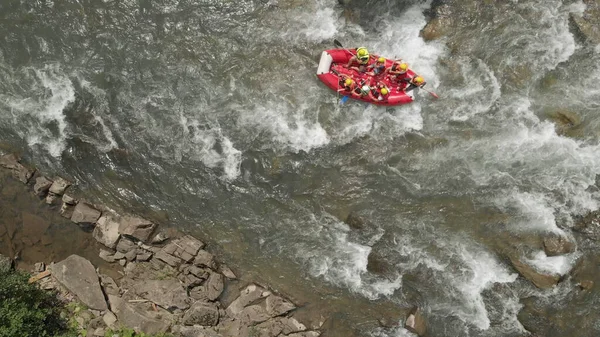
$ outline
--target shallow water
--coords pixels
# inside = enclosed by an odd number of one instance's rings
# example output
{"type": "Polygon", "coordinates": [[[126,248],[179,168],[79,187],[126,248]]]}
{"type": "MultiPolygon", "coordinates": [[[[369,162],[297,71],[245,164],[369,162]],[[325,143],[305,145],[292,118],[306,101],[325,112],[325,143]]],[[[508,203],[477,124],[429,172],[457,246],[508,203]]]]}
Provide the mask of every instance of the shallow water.
{"type": "Polygon", "coordinates": [[[76,182],[85,192],[111,207],[130,210],[209,239],[211,246],[239,269],[303,300],[334,317],[330,333],[342,336],[349,330],[390,336],[407,334],[403,331],[377,331],[376,319],[402,314],[416,304],[425,312],[432,336],[520,336],[525,332],[516,318],[524,298],[533,295],[553,301],[574,292],[568,285],[553,291],[539,291],[519,277],[503,256],[516,245],[534,266],[563,273],[571,267],[580,252],[556,260],[541,256],[540,235],[550,232],[570,234],[573,216],[598,208],[598,190],[592,188],[600,168],[598,140],[599,58],[598,49],[578,41],[569,30],[568,15],[582,11],[580,1],[462,2],[465,9],[456,13],[458,24],[441,40],[426,43],[420,36],[431,2],[367,2],[344,9],[335,0],[293,1],[233,1],[7,1],[0,5],[0,74],[0,138],[46,172],[60,174],[76,182]],[[348,46],[363,45],[385,56],[404,58],[442,99],[434,100],[424,92],[412,105],[394,108],[367,107],[354,102],[340,107],[335,96],[313,76],[321,50],[331,48],[334,37],[348,46]],[[579,123],[558,133],[553,120],[565,112],[579,116],[579,123]],[[368,254],[372,252],[388,265],[384,276],[367,271],[368,254]],[[364,230],[351,229],[341,221],[352,211],[370,222],[364,230]]]}

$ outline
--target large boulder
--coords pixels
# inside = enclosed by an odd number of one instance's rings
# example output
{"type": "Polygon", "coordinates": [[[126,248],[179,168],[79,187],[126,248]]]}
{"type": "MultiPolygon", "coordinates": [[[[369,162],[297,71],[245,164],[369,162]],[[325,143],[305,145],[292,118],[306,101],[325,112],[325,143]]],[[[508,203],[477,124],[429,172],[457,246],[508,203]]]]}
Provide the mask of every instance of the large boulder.
{"type": "Polygon", "coordinates": [[[93,236],[96,240],[109,248],[113,249],[115,248],[120,237],[119,230],[119,223],[115,220],[113,215],[107,214],[103,214],[98,220],[95,227],[93,232],[93,236]]]}
{"type": "Polygon", "coordinates": [[[570,14],[570,23],[571,27],[579,37],[594,44],[600,44],[600,25],[598,24],[600,15],[600,2],[596,0],[583,0],[586,6],[586,8],[583,14],[573,13],[570,14]]]}
{"type": "Polygon", "coordinates": [[[139,240],[143,242],[147,242],[152,236],[157,226],[157,225],[149,221],[142,218],[137,217],[128,215],[123,217],[120,222],[119,227],[119,232],[123,235],[127,235],[139,240]]]}
{"type": "Polygon", "coordinates": [[[426,324],[423,316],[418,308],[414,308],[409,315],[406,320],[404,325],[406,329],[420,336],[424,336],[426,332],[426,324]]]}
{"type": "Polygon", "coordinates": [[[44,197],[48,192],[48,191],[53,183],[52,181],[43,176],[41,176],[36,178],[36,181],[33,189],[35,194],[40,197],[44,197]]]}
{"type": "Polygon", "coordinates": [[[575,248],[575,244],[562,235],[553,235],[546,236],[543,240],[543,245],[547,256],[553,256],[565,254],[573,252],[575,248]]]}
{"type": "Polygon", "coordinates": [[[113,310],[117,317],[119,322],[125,326],[145,333],[150,335],[161,334],[165,333],[169,328],[173,320],[172,315],[165,311],[155,312],[148,306],[132,304],[115,296],[110,295],[109,300],[111,303],[111,308],[114,306],[113,310]]]}
{"type": "Polygon", "coordinates": [[[140,280],[133,288],[136,294],[143,298],[155,303],[160,306],[166,309],[173,309],[175,308],[184,310],[189,308],[186,291],[176,279],[166,279],[162,280],[140,280]]]}
{"type": "Polygon", "coordinates": [[[13,177],[22,182],[26,184],[31,178],[35,172],[35,169],[33,169],[26,167],[20,163],[20,158],[13,154],[7,154],[9,155],[0,156],[0,166],[4,167],[11,170],[13,177]]]}
{"type": "Polygon", "coordinates": [[[71,255],[66,259],[51,266],[52,275],[64,286],[72,293],[76,295],[80,301],[91,309],[103,311],[107,309],[107,304],[101,289],[98,276],[94,267],[87,259],[77,255],[71,255]]]}
{"type": "Polygon", "coordinates": [[[254,284],[250,284],[245,288],[241,291],[239,297],[237,298],[227,307],[226,311],[229,317],[235,317],[239,315],[245,307],[251,304],[260,299],[265,298],[271,294],[271,292],[266,290],[265,289],[254,284]]]}
{"type": "Polygon", "coordinates": [[[560,276],[555,274],[548,274],[537,271],[533,267],[526,264],[522,262],[516,257],[511,257],[511,262],[517,271],[525,278],[533,283],[536,287],[544,289],[553,287],[557,284],[560,279],[560,276]]]}
{"type": "Polygon", "coordinates": [[[49,192],[59,196],[63,195],[67,187],[68,188],[71,184],[71,183],[64,179],[60,177],[57,177],[53,182],[50,188],[49,187],[49,192]]]}

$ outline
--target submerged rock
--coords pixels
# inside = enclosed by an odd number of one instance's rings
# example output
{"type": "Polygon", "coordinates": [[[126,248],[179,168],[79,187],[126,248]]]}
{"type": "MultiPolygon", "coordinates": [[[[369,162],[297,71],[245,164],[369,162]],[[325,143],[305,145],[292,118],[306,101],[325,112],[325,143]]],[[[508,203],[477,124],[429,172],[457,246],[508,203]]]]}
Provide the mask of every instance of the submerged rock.
{"type": "Polygon", "coordinates": [[[563,236],[561,235],[549,235],[543,239],[543,245],[547,256],[555,256],[569,253],[573,252],[575,248],[575,244],[563,236]]]}
{"type": "Polygon", "coordinates": [[[404,327],[408,330],[420,336],[424,336],[426,332],[426,324],[423,316],[418,308],[415,308],[409,315],[406,320],[404,327]]]}
{"type": "Polygon", "coordinates": [[[517,271],[525,278],[533,283],[536,287],[544,289],[545,288],[550,288],[556,286],[556,285],[560,279],[560,276],[555,274],[547,274],[537,271],[532,267],[522,262],[517,258],[511,258],[511,262],[517,271]]]}
{"type": "Polygon", "coordinates": [[[570,13],[569,17],[571,28],[575,30],[575,34],[585,41],[588,41],[594,44],[600,44],[600,27],[599,23],[600,19],[600,2],[596,0],[583,0],[586,8],[582,15],[575,13],[570,13]]]}

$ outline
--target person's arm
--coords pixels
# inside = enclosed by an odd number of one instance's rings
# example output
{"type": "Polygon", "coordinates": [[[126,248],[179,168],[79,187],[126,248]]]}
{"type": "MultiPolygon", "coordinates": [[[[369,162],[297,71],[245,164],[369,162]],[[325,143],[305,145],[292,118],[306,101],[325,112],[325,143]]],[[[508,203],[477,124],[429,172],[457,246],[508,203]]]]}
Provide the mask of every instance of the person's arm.
{"type": "Polygon", "coordinates": [[[346,67],[350,67],[355,60],[357,60],[356,56],[352,56],[349,60],[346,66],[346,67]]]}

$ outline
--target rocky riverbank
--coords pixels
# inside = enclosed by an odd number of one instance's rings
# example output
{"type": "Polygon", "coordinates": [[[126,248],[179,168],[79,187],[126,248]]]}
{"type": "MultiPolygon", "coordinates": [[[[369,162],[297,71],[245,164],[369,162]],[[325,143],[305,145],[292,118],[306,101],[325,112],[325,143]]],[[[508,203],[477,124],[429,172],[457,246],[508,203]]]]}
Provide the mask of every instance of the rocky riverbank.
{"type": "MultiPolygon", "coordinates": [[[[45,289],[57,289],[63,298],[81,303],[88,309],[78,314],[77,321],[87,336],[103,336],[107,330],[125,327],[149,334],[171,333],[178,336],[265,336],[316,337],[323,322],[305,325],[294,316],[298,305],[265,286],[239,280],[231,269],[206,250],[202,241],[174,230],[160,229],[152,222],[134,215],[121,215],[81,198],[76,198],[69,190],[71,183],[61,178],[51,179],[22,164],[15,155],[0,156],[0,165],[16,179],[27,185],[36,196],[44,200],[47,205],[56,205],[60,215],[85,230],[78,233],[94,238],[100,245],[89,244],[86,253],[96,254],[103,261],[94,265],[90,260],[75,254],[55,263],[36,263],[32,271],[36,275],[32,280],[45,289]],[[99,272],[101,263],[106,273],[99,272]]],[[[6,252],[14,259],[21,259],[22,246],[52,245],[45,233],[50,223],[34,215],[22,215],[27,225],[18,235],[16,228],[3,225],[0,233],[6,252]]]]}

